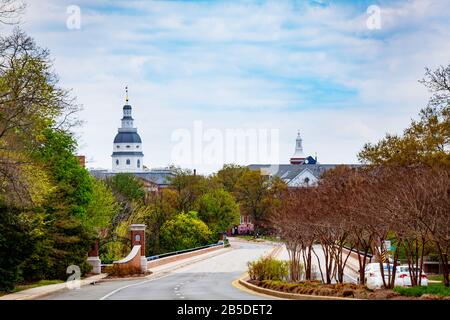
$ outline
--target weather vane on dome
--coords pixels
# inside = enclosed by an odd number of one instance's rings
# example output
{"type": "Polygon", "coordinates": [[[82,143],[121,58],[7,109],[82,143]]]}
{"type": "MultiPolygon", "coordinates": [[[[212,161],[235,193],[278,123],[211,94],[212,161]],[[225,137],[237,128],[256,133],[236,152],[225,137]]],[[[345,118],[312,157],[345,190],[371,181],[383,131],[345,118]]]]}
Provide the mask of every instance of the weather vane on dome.
{"type": "Polygon", "coordinates": [[[125,87],[126,91],[126,103],[128,103],[128,86],[125,87]]]}

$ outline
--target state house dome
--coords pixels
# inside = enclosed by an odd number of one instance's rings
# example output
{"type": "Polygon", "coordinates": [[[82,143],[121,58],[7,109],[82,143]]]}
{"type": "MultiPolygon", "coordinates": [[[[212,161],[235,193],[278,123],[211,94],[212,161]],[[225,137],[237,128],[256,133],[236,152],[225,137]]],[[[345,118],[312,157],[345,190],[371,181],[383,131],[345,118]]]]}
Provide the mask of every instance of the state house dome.
{"type": "Polygon", "coordinates": [[[114,139],[114,143],[142,143],[141,139],[138,133],[136,132],[118,132],[115,137],[114,139]]]}
{"type": "Polygon", "coordinates": [[[139,172],[143,172],[143,161],[142,142],[141,138],[133,124],[134,120],[132,116],[132,106],[128,102],[128,89],[126,86],[126,103],[123,107],[123,116],[121,120],[121,126],[115,136],[113,144],[112,163],[112,172],[130,172],[134,173],[139,172]]]}

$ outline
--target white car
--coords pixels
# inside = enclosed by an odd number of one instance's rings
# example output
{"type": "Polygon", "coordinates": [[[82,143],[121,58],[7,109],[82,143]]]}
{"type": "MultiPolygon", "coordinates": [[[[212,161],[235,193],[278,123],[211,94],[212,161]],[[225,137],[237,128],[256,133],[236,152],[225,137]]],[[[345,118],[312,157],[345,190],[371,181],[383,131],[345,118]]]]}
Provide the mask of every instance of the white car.
{"type": "MultiPolygon", "coordinates": [[[[405,265],[400,265],[402,266],[397,266],[398,274],[397,272],[398,284],[400,286],[411,286],[412,284],[411,278],[409,270],[409,266],[405,265]]],[[[422,271],[421,280],[421,286],[428,286],[428,278],[424,271],[422,271]]],[[[397,286],[397,278],[395,282],[397,286]]],[[[420,270],[415,271],[418,273],[419,271],[420,270]]]]}
{"type": "MultiPolygon", "coordinates": [[[[370,289],[377,289],[383,287],[383,282],[379,263],[369,263],[365,269],[365,282],[366,286],[370,289]]],[[[408,266],[397,266],[396,271],[395,282],[395,286],[411,286],[411,278],[409,272],[408,266]]],[[[388,268],[388,264],[384,263],[383,265],[384,269],[384,276],[386,284],[389,280],[389,268],[391,273],[393,272],[393,266],[390,264],[388,268]]],[[[426,274],[423,273],[422,278],[422,286],[428,286],[428,280],[426,274]]]]}

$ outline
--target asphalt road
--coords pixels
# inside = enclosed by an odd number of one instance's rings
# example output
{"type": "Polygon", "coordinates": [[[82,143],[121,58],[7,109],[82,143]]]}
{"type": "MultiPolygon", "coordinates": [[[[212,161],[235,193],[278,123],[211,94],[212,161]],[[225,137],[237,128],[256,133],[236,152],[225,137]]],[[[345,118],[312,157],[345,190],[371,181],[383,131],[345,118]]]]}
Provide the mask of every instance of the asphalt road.
{"type": "Polygon", "coordinates": [[[182,300],[197,299],[202,300],[207,299],[222,300],[264,299],[264,297],[240,290],[233,286],[232,282],[241,276],[247,270],[247,262],[255,260],[262,255],[272,249],[271,245],[240,242],[234,242],[232,250],[227,250],[223,253],[175,270],[158,279],[146,279],[123,281],[113,281],[101,282],[94,285],[83,286],[79,289],[61,291],[49,296],[44,297],[43,299],[57,300],[84,299],[94,300],[98,299],[141,300],[175,299],[182,300]]]}

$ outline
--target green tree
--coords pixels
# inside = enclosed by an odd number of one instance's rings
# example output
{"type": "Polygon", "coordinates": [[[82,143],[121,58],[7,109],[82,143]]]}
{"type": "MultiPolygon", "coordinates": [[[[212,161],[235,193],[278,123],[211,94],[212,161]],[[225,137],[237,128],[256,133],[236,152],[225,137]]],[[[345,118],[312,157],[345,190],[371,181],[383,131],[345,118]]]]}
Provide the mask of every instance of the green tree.
{"type": "Polygon", "coordinates": [[[45,138],[42,133],[46,128],[57,127],[65,130],[75,123],[71,115],[79,109],[73,102],[66,91],[58,87],[58,83],[48,51],[37,46],[34,41],[19,29],[15,29],[12,35],[5,37],[0,37],[0,81],[0,196],[8,205],[19,206],[32,206],[35,197],[41,197],[36,191],[42,190],[46,192],[47,188],[34,187],[44,178],[44,174],[30,156],[42,143],[45,138]]]}
{"type": "Polygon", "coordinates": [[[8,291],[12,290],[17,282],[22,280],[21,273],[21,266],[24,260],[30,257],[34,251],[35,239],[31,234],[30,229],[31,226],[25,221],[21,219],[19,213],[0,204],[0,252],[1,256],[0,263],[0,291],[8,291]]]}
{"type": "Polygon", "coordinates": [[[196,202],[199,197],[210,189],[211,183],[208,179],[201,175],[194,174],[191,170],[177,169],[175,172],[175,176],[170,179],[170,184],[171,188],[177,191],[178,195],[177,208],[178,212],[187,212],[195,209],[196,202]]]}
{"type": "Polygon", "coordinates": [[[174,251],[187,249],[205,245],[210,242],[211,232],[206,224],[197,217],[197,213],[193,211],[186,213],[181,213],[177,215],[172,219],[165,222],[161,229],[161,238],[162,246],[168,251],[174,251]]]}
{"type": "Polygon", "coordinates": [[[236,192],[237,183],[244,173],[248,172],[249,170],[247,167],[233,164],[225,164],[222,169],[218,171],[215,177],[222,185],[225,190],[231,193],[236,192]]]}
{"type": "Polygon", "coordinates": [[[92,178],[92,199],[89,203],[86,209],[87,213],[83,223],[90,228],[94,228],[97,234],[101,231],[108,227],[112,222],[113,218],[120,212],[120,207],[115,198],[110,187],[106,185],[104,181],[92,178]]]}
{"type": "Polygon", "coordinates": [[[107,179],[107,183],[112,189],[115,193],[118,198],[122,200],[135,201],[139,201],[143,200],[145,194],[145,190],[142,181],[138,178],[132,174],[128,173],[118,173],[112,177],[107,179]]]}
{"type": "MultiPolygon", "coordinates": [[[[91,268],[86,264],[86,255],[94,238],[96,237],[95,230],[85,222],[88,218],[88,207],[93,199],[92,179],[87,171],[81,167],[78,160],[74,155],[76,143],[72,136],[61,130],[45,129],[43,133],[45,141],[36,153],[34,157],[43,163],[50,174],[51,181],[54,186],[43,207],[45,211],[45,237],[37,247],[38,251],[34,258],[25,262],[30,265],[40,265],[46,270],[36,270],[37,274],[42,274],[49,278],[66,279],[66,270],[69,265],[79,265],[83,273],[91,268]]],[[[28,272],[25,277],[34,278],[33,274],[28,272]]]]}
{"type": "Polygon", "coordinates": [[[48,51],[37,46],[33,40],[17,28],[10,37],[0,37],[0,130],[0,204],[2,212],[0,256],[11,262],[8,267],[1,267],[8,275],[16,275],[10,285],[22,278],[26,280],[44,278],[66,278],[65,269],[70,264],[76,264],[86,270],[85,256],[91,242],[92,230],[82,223],[87,216],[87,207],[92,199],[92,181],[86,170],[81,167],[74,155],[76,144],[71,135],[67,133],[71,126],[76,124],[72,116],[79,108],[65,90],[58,87],[58,81],[48,51]],[[22,247],[22,240],[29,242],[22,247]]]}
{"type": "Polygon", "coordinates": [[[201,220],[205,222],[213,233],[212,236],[214,240],[218,240],[219,233],[224,232],[229,228],[239,223],[240,214],[239,207],[234,198],[230,193],[222,189],[216,189],[202,195],[198,201],[198,215],[201,220]]]}
{"type": "Polygon", "coordinates": [[[249,170],[241,176],[236,185],[236,196],[241,208],[241,214],[249,216],[254,224],[255,234],[259,234],[263,231],[267,221],[268,216],[279,203],[280,195],[286,187],[285,183],[277,177],[273,178],[263,175],[258,171],[249,170]]]}
{"type": "Polygon", "coordinates": [[[147,231],[147,252],[150,254],[157,254],[162,253],[161,242],[161,229],[165,222],[174,217],[177,213],[176,208],[177,195],[175,191],[170,189],[164,189],[148,196],[146,202],[147,213],[144,217],[143,222],[148,226],[147,231]]]}

